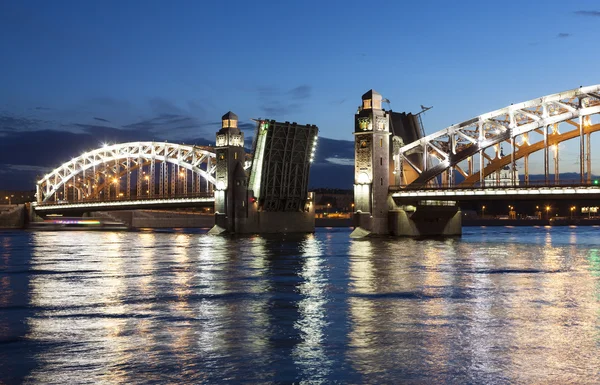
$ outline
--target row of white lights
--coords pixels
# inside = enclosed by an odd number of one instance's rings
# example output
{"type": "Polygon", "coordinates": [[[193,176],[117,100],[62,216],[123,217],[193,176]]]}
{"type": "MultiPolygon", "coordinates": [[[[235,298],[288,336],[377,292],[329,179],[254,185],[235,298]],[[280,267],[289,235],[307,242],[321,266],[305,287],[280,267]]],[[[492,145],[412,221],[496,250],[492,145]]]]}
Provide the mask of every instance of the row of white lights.
{"type": "MultiPolygon", "coordinates": [[[[118,146],[121,144],[114,144],[102,143],[102,147],[101,149],[97,149],[83,153],[80,157],[81,158],[92,156],[105,150],[112,146],[118,146]]],[[[39,183],[50,178],[51,174],[57,171],[60,167],[51,172],[51,173],[45,175],[43,179],[37,182],[39,183]]],[[[103,160],[98,160],[90,164],[93,166],[94,165],[99,165],[103,163],[103,160]]],[[[75,163],[77,160],[77,158],[72,158],[70,162],[71,163],[75,163]]],[[[179,155],[178,155],[177,159],[179,160],[181,159],[179,155]]],[[[136,143],[142,143],[140,142],[133,142],[136,143]]]]}
{"type": "Polygon", "coordinates": [[[576,194],[596,194],[600,192],[600,187],[585,187],[583,188],[562,188],[526,189],[491,190],[478,190],[456,191],[423,191],[397,192],[392,194],[393,197],[412,197],[435,196],[473,196],[496,195],[553,195],[576,194]]]}
{"type": "Polygon", "coordinates": [[[148,200],[128,201],[106,202],[85,203],[73,204],[63,204],[41,205],[33,204],[36,206],[36,210],[51,210],[58,207],[63,208],[86,208],[122,206],[141,204],[148,204],[153,205],[153,204],[176,203],[190,203],[211,202],[215,199],[211,197],[198,197],[196,198],[184,198],[170,199],[166,200],[164,199],[148,200]]]}
{"type": "Polygon", "coordinates": [[[314,161],[314,157],[316,150],[318,137],[319,136],[315,135],[312,148],[311,149],[310,161],[311,163],[314,161]]]}

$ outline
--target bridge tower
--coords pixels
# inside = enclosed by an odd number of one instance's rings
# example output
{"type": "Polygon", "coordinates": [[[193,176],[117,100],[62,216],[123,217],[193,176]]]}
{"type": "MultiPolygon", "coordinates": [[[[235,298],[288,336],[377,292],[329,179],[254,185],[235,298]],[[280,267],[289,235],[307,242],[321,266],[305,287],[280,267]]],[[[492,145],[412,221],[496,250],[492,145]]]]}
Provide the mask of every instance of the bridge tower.
{"type": "MultiPolygon", "coordinates": [[[[438,202],[417,198],[408,204],[398,205],[390,191],[390,181],[396,183],[400,180],[397,175],[399,170],[394,158],[395,142],[396,138],[401,141],[411,138],[411,126],[401,124],[400,127],[392,126],[394,119],[401,119],[404,115],[382,110],[382,95],[371,89],[362,96],[362,103],[355,117],[355,182],[354,186],[355,212],[355,224],[356,228],[350,237],[359,238],[370,235],[419,236],[461,235],[461,214],[457,206],[449,206],[443,202],[438,202]],[[402,136],[394,136],[394,130],[402,136]]],[[[420,135],[413,132],[413,137],[420,135]]]]}
{"type": "Polygon", "coordinates": [[[362,103],[355,117],[355,182],[354,186],[355,206],[355,225],[373,234],[388,234],[389,189],[390,171],[394,169],[390,165],[390,138],[389,117],[388,113],[382,109],[382,95],[371,89],[362,96],[362,103]]]}
{"type": "Polygon", "coordinates": [[[244,136],[238,127],[238,116],[230,111],[222,116],[222,127],[216,134],[216,165],[215,216],[215,224],[226,231],[234,232],[236,220],[246,216],[247,179],[244,169],[245,156],[244,143],[244,136]]]}

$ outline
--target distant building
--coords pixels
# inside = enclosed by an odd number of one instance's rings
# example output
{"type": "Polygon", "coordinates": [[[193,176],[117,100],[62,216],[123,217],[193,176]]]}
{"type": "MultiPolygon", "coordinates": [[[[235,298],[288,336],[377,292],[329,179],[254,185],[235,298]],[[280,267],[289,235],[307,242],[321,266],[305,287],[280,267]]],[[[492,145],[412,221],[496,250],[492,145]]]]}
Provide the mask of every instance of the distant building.
{"type": "Polygon", "coordinates": [[[21,204],[35,201],[35,192],[31,191],[18,191],[0,190],[0,204],[21,204]]]}
{"type": "MultiPolygon", "coordinates": [[[[515,163],[514,170],[514,184],[513,181],[513,177],[511,168],[508,164],[500,170],[493,173],[489,175],[484,178],[486,188],[487,187],[515,186],[519,186],[519,174],[515,163]]],[[[501,147],[500,154],[500,158],[504,157],[503,151],[501,147]]]]}
{"type": "Polygon", "coordinates": [[[352,190],[332,189],[321,188],[314,190],[315,209],[317,213],[326,213],[330,214],[338,212],[347,213],[353,212],[354,206],[354,195],[352,190]]]}

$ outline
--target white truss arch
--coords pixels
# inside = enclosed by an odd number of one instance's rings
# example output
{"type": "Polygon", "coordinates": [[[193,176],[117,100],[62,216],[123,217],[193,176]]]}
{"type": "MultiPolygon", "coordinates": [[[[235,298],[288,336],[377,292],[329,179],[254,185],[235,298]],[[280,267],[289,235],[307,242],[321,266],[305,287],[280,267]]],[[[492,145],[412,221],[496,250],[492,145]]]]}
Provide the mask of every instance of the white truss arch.
{"type": "MultiPolygon", "coordinates": [[[[174,144],[166,142],[131,142],[119,144],[106,145],[101,148],[85,153],[63,164],[44,176],[37,184],[38,202],[46,202],[68,183],[89,170],[123,160],[136,161],[142,160],[146,162],[158,161],[172,164],[196,173],[213,185],[215,184],[214,171],[214,163],[215,155],[211,147],[174,144]],[[207,162],[206,171],[200,168],[203,162],[207,162]],[[43,193],[43,199],[39,195],[43,193]]],[[[134,164],[136,168],[141,164],[134,164]]]]}
{"type": "MultiPolygon", "coordinates": [[[[478,154],[480,155],[480,169],[483,169],[483,151],[505,141],[514,142],[515,138],[543,128],[547,138],[547,127],[565,122],[578,125],[583,134],[583,125],[590,124],[585,117],[600,113],[600,84],[575,89],[508,106],[498,110],[486,113],[474,118],[446,128],[401,147],[394,155],[398,157],[400,162],[409,165],[417,174],[417,178],[407,183],[406,187],[421,186],[466,159],[478,154]],[[428,165],[427,159],[431,157],[438,159],[438,164],[428,165]],[[422,159],[420,168],[415,159],[422,159]],[[579,119],[576,124],[573,119],[579,119]]],[[[580,148],[583,153],[583,140],[580,148]]]]}

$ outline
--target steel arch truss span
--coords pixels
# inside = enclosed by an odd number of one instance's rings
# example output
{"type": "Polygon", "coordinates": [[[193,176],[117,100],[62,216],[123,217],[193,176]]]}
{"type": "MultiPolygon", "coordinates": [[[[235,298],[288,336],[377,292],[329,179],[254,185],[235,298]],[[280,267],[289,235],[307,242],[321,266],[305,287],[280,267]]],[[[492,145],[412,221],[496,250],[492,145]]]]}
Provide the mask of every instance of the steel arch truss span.
{"type": "Polygon", "coordinates": [[[417,188],[432,184],[441,184],[451,187],[455,185],[455,173],[461,174],[465,184],[484,186],[486,182],[486,176],[498,171],[503,167],[508,168],[512,184],[518,184],[515,162],[519,157],[523,157],[525,164],[525,181],[528,181],[528,156],[532,151],[544,150],[544,170],[547,183],[549,171],[548,149],[553,148],[555,161],[555,181],[558,180],[558,142],[579,137],[579,159],[581,183],[583,183],[586,174],[591,175],[590,147],[589,142],[591,132],[596,131],[596,127],[592,124],[591,116],[600,113],[600,84],[576,89],[531,100],[506,107],[451,126],[400,148],[393,156],[397,158],[398,172],[405,169],[401,188],[417,188]],[[559,126],[563,122],[573,129],[567,133],[560,134],[559,126]],[[510,153],[505,159],[501,146],[505,142],[510,148],[510,153]],[[423,170],[416,166],[414,157],[422,157],[423,170]],[[417,175],[410,181],[405,175],[417,175]],[[587,152],[585,148],[587,136],[587,152]],[[585,164],[587,160],[587,174],[585,164]]]}
{"type": "Polygon", "coordinates": [[[211,147],[205,147],[155,142],[133,142],[105,146],[83,154],[61,165],[37,182],[37,203],[62,202],[102,201],[141,198],[161,197],[165,198],[187,196],[210,193],[215,183],[215,154],[211,147]]]}

